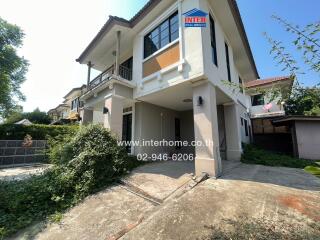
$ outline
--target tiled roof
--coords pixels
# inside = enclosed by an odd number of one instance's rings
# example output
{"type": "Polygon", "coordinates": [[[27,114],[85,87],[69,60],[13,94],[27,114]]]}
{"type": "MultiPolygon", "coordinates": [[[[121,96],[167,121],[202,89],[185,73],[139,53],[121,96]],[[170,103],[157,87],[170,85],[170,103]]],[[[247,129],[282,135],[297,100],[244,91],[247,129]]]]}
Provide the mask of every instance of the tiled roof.
{"type": "Polygon", "coordinates": [[[245,82],[245,87],[250,88],[256,87],[260,87],[266,85],[278,82],[290,80],[293,81],[292,77],[288,76],[282,76],[280,77],[276,77],[265,79],[259,79],[247,82],[246,84],[245,82]]]}

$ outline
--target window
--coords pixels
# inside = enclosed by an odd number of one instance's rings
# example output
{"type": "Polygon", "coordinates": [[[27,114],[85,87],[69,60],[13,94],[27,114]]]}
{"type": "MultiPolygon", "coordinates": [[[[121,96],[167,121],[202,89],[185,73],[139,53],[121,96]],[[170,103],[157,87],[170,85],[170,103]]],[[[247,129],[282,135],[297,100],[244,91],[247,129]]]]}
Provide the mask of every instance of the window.
{"type": "Polygon", "coordinates": [[[78,98],[77,98],[73,100],[72,99],[71,106],[71,110],[76,110],[78,107],[78,98]]]}
{"type": "Polygon", "coordinates": [[[243,84],[243,82],[240,76],[239,77],[239,84],[240,92],[243,93],[244,93],[243,84]]]}
{"type": "Polygon", "coordinates": [[[144,37],[144,58],[146,58],[165,46],[170,43],[177,39],[179,36],[179,27],[178,12],[176,12],[163,22],[157,27],[144,37]]]}
{"type": "Polygon", "coordinates": [[[241,116],[241,124],[243,127],[243,118],[241,116]]]}
{"type": "Polygon", "coordinates": [[[259,95],[255,95],[251,97],[252,101],[252,106],[255,106],[264,105],[264,95],[262,94],[257,94],[259,95]]]}
{"type": "Polygon", "coordinates": [[[227,69],[228,77],[228,81],[231,82],[231,78],[230,65],[229,52],[229,48],[226,42],[225,43],[225,47],[226,57],[227,69]]]}
{"type": "Polygon", "coordinates": [[[211,43],[212,57],[213,63],[217,66],[218,66],[217,53],[216,40],[215,27],[215,23],[211,15],[210,16],[210,29],[211,43]]]}

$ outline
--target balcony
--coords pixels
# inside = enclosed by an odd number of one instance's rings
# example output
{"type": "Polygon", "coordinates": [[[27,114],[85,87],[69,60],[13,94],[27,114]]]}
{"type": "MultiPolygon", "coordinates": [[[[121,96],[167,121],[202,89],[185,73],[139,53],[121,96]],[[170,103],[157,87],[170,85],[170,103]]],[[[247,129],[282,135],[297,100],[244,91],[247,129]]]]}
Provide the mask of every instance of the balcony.
{"type": "Polygon", "coordinates": [[[88,86],[88,90],[92,89],[108,81],[112,78],[116,78],[118,79],[119,77],[125,80],[130,81],[132,80],[132,69],[126,67],[122,65],[120,65],[119,68],[119,73],[117,76],[115,73],[115,69],[113,66],[107,69],[100,74],[95,78],[89,82],[88,86]]]}

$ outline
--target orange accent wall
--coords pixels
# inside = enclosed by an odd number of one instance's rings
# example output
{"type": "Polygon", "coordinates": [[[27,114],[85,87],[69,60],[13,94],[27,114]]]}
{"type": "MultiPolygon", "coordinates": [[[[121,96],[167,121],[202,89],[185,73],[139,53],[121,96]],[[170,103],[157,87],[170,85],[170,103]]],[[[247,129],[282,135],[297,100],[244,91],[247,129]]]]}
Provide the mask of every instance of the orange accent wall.
{"type": "Polygon", "coordinates": [[[180,58],[179,43],[176,43],[160,53],[143,63],[143,77],[146,77],[166,67],[179,61],[180,58]]]}

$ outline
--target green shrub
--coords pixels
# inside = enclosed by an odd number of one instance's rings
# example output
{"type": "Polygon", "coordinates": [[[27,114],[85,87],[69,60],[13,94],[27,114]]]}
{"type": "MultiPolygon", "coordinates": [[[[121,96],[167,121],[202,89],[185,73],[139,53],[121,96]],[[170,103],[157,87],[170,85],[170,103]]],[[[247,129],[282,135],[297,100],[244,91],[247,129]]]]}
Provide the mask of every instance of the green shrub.
{"type": "Polygon", "coordinates": [[[60,212],[63,211],[77,203],[90,194],[95,192],[112,183],[123,174],[140,164],[135,158],[127,156],[125,148],[119,147],[116,141],[107,130],[102,127],[96,125],[92,125],[87,127],[83,127],[72,137],[68,137],[63,140],[57,145],[51,145],[50,154],[53,158],[52,161],[56,163],[52,168],[46,171],[43,175],[35,176],[23,181],[7,182],[0,182],[0,231],[5,236],[10,235],[36,221],[43,219],[51,214],[55,214],[50,219],[56,219],[60,212]]]}
{"type": "Polygon", "coordinates": [[[297,158],[286,155],[274,153],[267,151],[252,145],[244,145],[244,151],[240,160],[244,163],[254,164],[258,164],[270,166],[278,166],[296,168],[304,168],[307,166],[316,166],[316,165],[315,161],[297,158]]]}
{"type": "Polygon", "coordinates": [[[50,137],[56,137],[60,135],[63,135],[75,133],[79,127],[76,125],[65,125],[59,126],[51,125],[33,124],[28,126],[13,124],[1,124],[0,127],[0,140],[23,140],[24,138],[27,134],[31,135],[32,139],[37,140],[42,140],[47,139],[50,137]]]}

